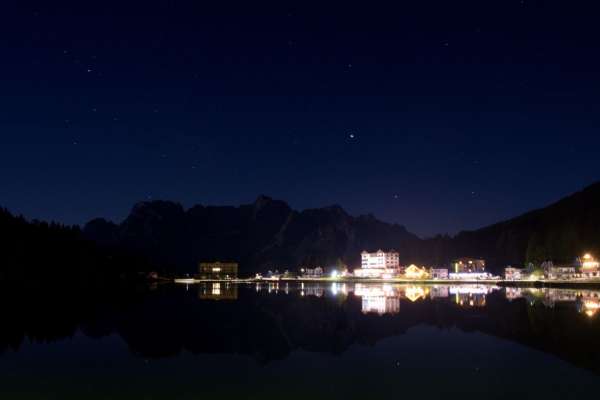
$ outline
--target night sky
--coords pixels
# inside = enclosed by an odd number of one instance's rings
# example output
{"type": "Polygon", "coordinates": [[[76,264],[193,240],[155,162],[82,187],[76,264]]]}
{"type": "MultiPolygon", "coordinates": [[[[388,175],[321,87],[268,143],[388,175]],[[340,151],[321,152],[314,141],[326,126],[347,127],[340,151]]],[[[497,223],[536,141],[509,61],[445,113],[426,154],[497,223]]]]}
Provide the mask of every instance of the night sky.
{"type": "Polygon", "coordinates": [[[177,200],[187,207],[197,203],[232,205],[252,202],[260,193],[284,200],[297,209],[339,204],[352,214],[372,213],[382,220],[404,224],[409,230],[424,236],[479,227],[547,204],[600,179],[600,27],[597,10],[580,8],[570,1],[443,1],[398,2],[388,7],[362,2],[313,6],[303,2],[226,4],[221,9],[198,1],[95,2],[61,5],[56,2],[2,2],[0,13],[0,205],[29,217],[79,224],[99,215],[120,221],[136,201],[152,199],[177,200]]]}

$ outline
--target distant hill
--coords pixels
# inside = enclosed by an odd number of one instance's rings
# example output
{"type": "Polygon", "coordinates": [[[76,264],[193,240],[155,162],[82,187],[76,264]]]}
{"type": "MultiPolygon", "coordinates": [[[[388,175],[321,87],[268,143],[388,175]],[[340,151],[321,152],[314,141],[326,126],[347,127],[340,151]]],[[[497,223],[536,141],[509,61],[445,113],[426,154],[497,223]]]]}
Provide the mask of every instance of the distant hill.
{"type": "Polygon", "coordinates": [[[328,266],[345,263],[351,267],[358,266],[361,250],[397,249],[402,263],[419,263],[445,265],[454,257],[469,256],[486,258],[492,271],[499,272],[506,264],[521,265],[527,261],[538,262],[549,259],[559,262],[570,261],[584,251],[594,251],[600,255],[600,184],[595,184],[550,206],[478,230],[462,232],[453,237],[441,236],[429,239],[421,239],[400,225],[384,223],[371,216],[349,216],[339,205],[301,211],[292,210],[285,202],[261,196],[253,203],[238,207],[196,206],[186,210],[178,203],[163,201],[144,202],[136,204],[127,218],[120,225],[101,219],[90,221],[84,228],[85,236],[106,246],[124,246],[146,255],[156,262],[179,270],[192,272],[200,260],[238,260],[244,273],[274,269],[295,268],[302,265],[319,265],[328,266]]]}

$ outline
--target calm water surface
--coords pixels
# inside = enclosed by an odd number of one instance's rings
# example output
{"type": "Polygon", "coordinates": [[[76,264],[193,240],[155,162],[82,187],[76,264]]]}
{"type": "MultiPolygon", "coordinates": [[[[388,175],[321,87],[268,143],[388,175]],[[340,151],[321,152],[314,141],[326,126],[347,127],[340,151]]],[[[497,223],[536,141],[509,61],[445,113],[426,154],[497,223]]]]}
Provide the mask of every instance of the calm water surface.
{"type": "Polygon", "coordinates": [[[504,398],[511,396],[539,398],[582,398],[600,394],[600,291],[552,289],[509,289],[480,285],[434,286],[361,284],[314,284],[284,283],[237,285],[215,283],[191,286],[159,286],[130,293],[85,294],[48,288],[1,294],[2,329],[0,333],[0,399],[191,399],[214,398],[275,399],[400,398],[407,395],[422,398],[504,398]]]}

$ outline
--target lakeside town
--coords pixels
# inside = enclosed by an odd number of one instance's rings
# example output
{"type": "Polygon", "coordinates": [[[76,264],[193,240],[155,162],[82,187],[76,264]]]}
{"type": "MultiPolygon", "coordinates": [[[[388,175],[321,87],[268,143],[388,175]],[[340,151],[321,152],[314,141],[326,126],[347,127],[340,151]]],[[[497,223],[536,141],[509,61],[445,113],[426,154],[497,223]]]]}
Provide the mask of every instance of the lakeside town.
{"type": "Polygon", "coordinates": [[[465,257],[453,260],[445,267],[433,267],[412,265],[404,266],[400,265],[399,252],[379,250],[375,252],[362,251],[360,267],[350,271],[347,266],[321,267],[301,267],[295,273],[288,270],[280,271],[268,271],[265,275],[258,273],[252,278],[238,278],[238,264],[234,262],[201,262],[197,274],[193,277],[187,277],[174,280],[179,283],[188,283],[225,280],[230,281],[268,281],[291,280],[320,281],[369,281],[400,282],[404,281],[441,282],[521,282],[600,282],[600,262],[592,255],[588,253],[576,258],[572,264],[555,264],[551,261],[546,261],[537,267],[532,264],[525,268],[506,266],[502,276],[492,274],[486,270],[486,261],[482,259],[465,257]]]}

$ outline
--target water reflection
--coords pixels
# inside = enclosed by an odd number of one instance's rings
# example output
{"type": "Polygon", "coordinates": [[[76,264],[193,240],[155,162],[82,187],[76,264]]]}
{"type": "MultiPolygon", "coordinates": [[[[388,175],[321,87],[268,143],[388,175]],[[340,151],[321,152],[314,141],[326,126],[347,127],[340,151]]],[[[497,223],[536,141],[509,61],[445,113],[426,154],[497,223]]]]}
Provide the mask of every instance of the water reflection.
{"type": "Polygon", "coordinates": [[[238,300],[238,285],[228,282],[212,282],[206,284],[200,285],[198,291],[198,298],[201,300],[238,300]]]}
{"type": "MultiPolygon", "coordinates": [[[[524,298],[530,306],[540,304],[548,308],[554,308],[558,303],[572,306],[573,311],[583,313],[589,317],[594,317],[600,310],[600,290],[549,288],[500,287],[495,285],[477,284],[449,285],[423,285],[356,283],[313,283],[271,282],[269,283],[255,283],[255,289],[257,293],[264,292],[271,294],[285,293],[287,295],[297,293],[302,297],[347,296],[351,294],[360,299],[362,313],[367,314],[372,313],[380,315],[400,313],[402,301],[417,302],[427,300],[449,300],[462,308],[477,307],[485,307],[487,303],[487,297],[494,292],[503,293],[508,302],[524,298]]],[[[237,285],[212,283],[212,289],[204,284],[199,287],[199,298],[205,300],[228,299],[237,299],[237,285]]]]}
{"type": "Polygon", "coordinates": [[[343,353],[357,345],[373,345],[386,338],[402,336],[414,327],[429,326],[439,330],[459,330],[465,332],[477,332],[491,337],[504,339],[556,355],[572,363],[600,373],[600,348],[596,345],[600,332],[600,294],[599,290],[500,287],[492,285],[434,285],[343,283],[307,283],[279,281],[239,285],[225,282],[214,282],[186,287],[160,285],[139,294],[126,291],[118,300],[113,293],[70,293],[54,290],[51,294],[0,291],[0,312],[3,316],[3,328],[0,332],[0,353],[19,350],[33,343],[45,344],[82,334],[96,339],[114,335],[123,339],[133,355],[146,358],[176,357],[186,352],[193,354],[228,354],[247,355],[262,363],[286,358],[298,350],[322,353],[343,353]]]}
{"type": "MultiPolygon", "coordinates": [[[[335,296],[351,294],[361,299],[361,311],[366,314],[373,313],[380,315],[399,313],[401,301],[417,302],[423,300],[447,299],[451,298],[457,305],[467,307],[482,307],[486,305],[486,296],[502,288],[492,285],[475,284],[463,285],[415,285],[359,283],[342,283],[334,282],[328,285],[323,283],[302,283],[296,284],[287,282],[284,293],[297,292],[303,297],[308,296],[322,297],[326,295],[335,296]]],[[[269,283],[265,284],[255,283],[256,293],[265,290],[269,293],[279,293],[279,283],[269,283]]]]}
{"type": "Polygon", "coordinates": [[[506,298],[511,301],[517,299],[526,299],[531,307],[538,303],[548,308],[554,308],[558,304],[569,306],[573,309],[591,318],[595,316],[600,309],[600,291],[596,290],[552,288],[506,288],[506,298]]]}

